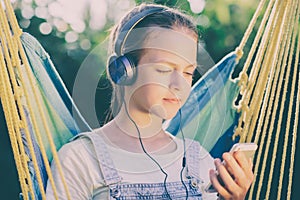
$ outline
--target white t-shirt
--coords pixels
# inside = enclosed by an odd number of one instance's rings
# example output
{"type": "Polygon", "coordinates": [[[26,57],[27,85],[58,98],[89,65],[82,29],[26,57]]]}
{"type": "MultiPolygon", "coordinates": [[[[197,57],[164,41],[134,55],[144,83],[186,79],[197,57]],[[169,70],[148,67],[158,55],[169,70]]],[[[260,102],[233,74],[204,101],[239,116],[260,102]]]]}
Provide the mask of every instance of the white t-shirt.
{"type": "MultiPolygon", "coordinates": [[[[109,195],[107,186],[105,186],[103,177],[101,173],[92,142],[88,138],[79,138],[63,146],[58,153],[59,158],[67,185],[72,199],[80,199],[84,200],[87,199],[100,200],[108,199],[109,195]]],[[[107,149],[119,174],[122,178],[122,182],[127,183],[162,183],[165,176],[160,170],[158,166],[144,153],[133,153],[117,148],[110,144],[107,144],[107,149]]],[[[168,175],[167,182],[180,181],[180,172],[182,167],[183,147],[183,140],[173,137],[177,147],[173,152],[161,155],[151,155],[163,168],[168,175]]],[[[207,151],[203,148],[200,149],[200,177],[204,183],[201,187],[206,186],[209,182],[209,169],[214,169],[213,159],[207,151]]],[[[67,199],[65,191],[56,164],[53,162],[51,167],[56,188],[58,195],[58,199],[67,199]]],[[[47,199],[55,199],[52,186],[48,180],[46,193],[47,199]]],[[[203,199],[217,199],[216,194],[203,194],[203,199]]]]}

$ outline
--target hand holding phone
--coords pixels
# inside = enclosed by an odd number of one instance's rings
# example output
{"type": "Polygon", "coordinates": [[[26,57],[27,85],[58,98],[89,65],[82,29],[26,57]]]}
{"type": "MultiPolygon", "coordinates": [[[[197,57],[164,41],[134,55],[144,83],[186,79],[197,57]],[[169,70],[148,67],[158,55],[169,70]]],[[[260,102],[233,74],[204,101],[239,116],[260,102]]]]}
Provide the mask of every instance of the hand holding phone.
{"type": "MultiPolygon", "coordinates": [[[[243,151],[243,152],[248,159],[250,158],[253,159],[255,152],[257,148],[257,144],[253,143],[238,143],[233,145],[230,151],[230,153],[232,153],[236,151],[243,151]]],[[[205,190],[206,192],[211,193],[217,192],[216,190],[210,182],[206,187],[205,190]]],[[[217,174],[218,181],[219,179],[220,184],[224,186],[225,185],[222,180],[220,176],[218,175],[217,174]]],[[[224,164],[225,164],[224,160],[223,163],[224,164]]],[[[218,174],[217,170],[216,173],[218,174]]]]}

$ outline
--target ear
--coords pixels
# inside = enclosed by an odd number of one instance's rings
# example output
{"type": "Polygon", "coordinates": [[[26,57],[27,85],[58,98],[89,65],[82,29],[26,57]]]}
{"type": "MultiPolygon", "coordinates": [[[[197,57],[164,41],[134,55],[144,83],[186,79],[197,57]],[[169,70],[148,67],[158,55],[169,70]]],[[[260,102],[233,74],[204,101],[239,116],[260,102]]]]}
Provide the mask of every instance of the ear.
{"type": "Polygon", "coordinates": [[[136,68],[134,64],[131,59],[126,56],[120,56],[118,57],[114,55],[110,57],[108,63],[108,67],[109,75],[111,79],[115,84],[124,85],[130,85],[134,83],[136,79],[136,68]]]}

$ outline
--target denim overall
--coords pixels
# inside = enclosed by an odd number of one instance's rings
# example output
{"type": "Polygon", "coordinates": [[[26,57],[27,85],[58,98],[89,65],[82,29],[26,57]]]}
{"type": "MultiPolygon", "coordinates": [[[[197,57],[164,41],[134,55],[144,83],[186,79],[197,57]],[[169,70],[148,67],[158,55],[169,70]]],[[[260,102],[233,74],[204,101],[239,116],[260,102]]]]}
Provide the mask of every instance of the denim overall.
{"type": "MultiPolygon", "coordinates": [[[[95,149],[97,159],[99,163],[99,166],[103,175],[104,182],[109,189],[109,200],[125,200],[148,199],[157,199],[161,200],[168,199],[186,199],[186,189],[181,181],[175,182],[166,182],[167,194],[163,183],[122,183],[122,179],[119,175],[117,170],[114,166],[112,159],[111,159],[105,143],[99,134],[84,134],[84,136],[88,137],[96,148],[95,149]]],[[[186,175],[187,181],[184,181],[188,191],[188,199],[202,199],[202,191],[201,186],[204,182],[199,179],[199,165],[200,147],[199,143],[187,139],[186,142],[191,142],[187,151],[187,171],[186,175]]]]}

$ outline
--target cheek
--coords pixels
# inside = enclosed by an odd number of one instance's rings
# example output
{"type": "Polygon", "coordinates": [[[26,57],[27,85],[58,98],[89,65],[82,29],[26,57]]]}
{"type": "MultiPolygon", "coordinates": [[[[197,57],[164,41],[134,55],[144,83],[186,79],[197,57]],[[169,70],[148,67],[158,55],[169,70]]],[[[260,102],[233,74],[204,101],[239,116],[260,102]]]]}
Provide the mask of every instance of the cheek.
{"type": "Polygon", "coordinates": [[[153,76],[151,73],[151,75],[142,79],[139,79],[138,82],[139,87],[143,86],[147,86],[148,88],[148,90],[153,89],[158,89],[159,87],[167,89],[168,87],[169,77],[167,76],[161,76],[153,74],[153,76]]]}
{"type": "Polygon", "coordinates": [[[149,105],[151,104],[155,104],[160,98],[159,98],[164,91],[165,90],[164,87],[161,86],[156,84],[148,84],[150,83],[146,84],[136,88],[132,93],[131,97],[136,101],[141,103],[149,105]]]}
{"type": "Polygon", "coordinates": [[[147,99],[153,101],[151,102],[155,102],[157,101],[166,93],[167,89],[163,85],[155,83],[156,84],[147,84],[147,85],[143,87],[143,96],[147,97],[147,99]]]}
{"type": "Polygon", "coordinates": [[[167,87],[170,79],[170,76],[163,74],[158,73],[153,67],[149,66],[142,66],[138,68],[137,79],[135,83],[136,86],[140,87],[145,85],[154,84],[160,85],[164,87],[167,87]]]}

